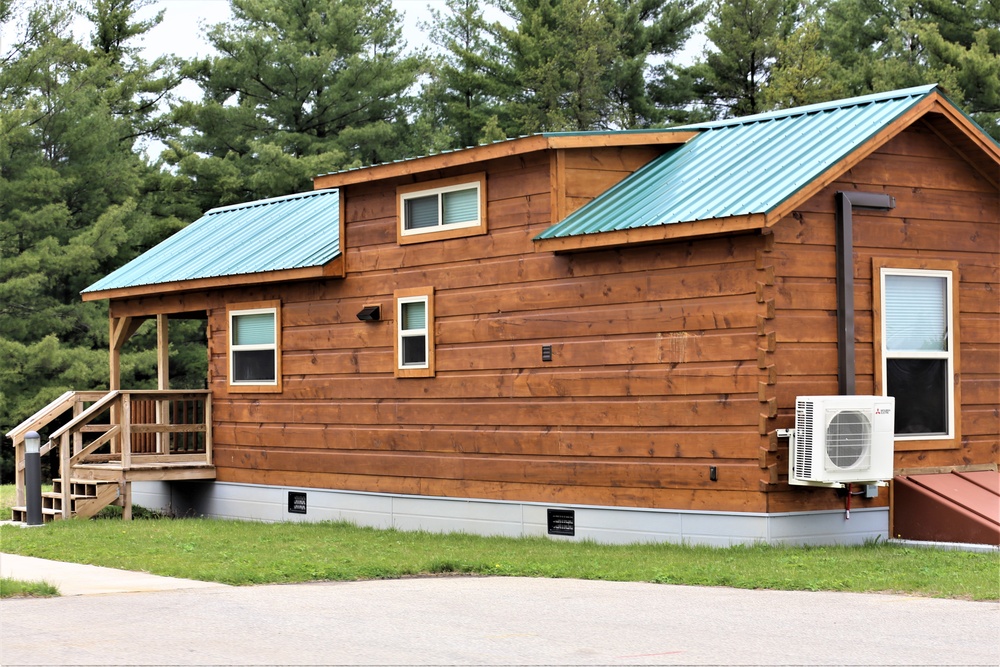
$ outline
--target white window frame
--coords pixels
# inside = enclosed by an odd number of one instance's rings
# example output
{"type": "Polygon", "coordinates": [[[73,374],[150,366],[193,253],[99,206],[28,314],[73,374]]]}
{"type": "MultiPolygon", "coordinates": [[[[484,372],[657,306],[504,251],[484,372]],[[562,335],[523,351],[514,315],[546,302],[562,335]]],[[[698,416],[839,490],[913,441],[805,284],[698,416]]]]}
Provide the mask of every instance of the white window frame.
{"type": "Polygon", "coordinates": [[[235,391],[280,391],[281,372],[280,357],[280,320],[279,305],[276,303],[270,304],[238,304],[228,309],[227,316],[228,332],[227,336],[228,350],[228,386],[235,391]],[[273,335],[273,342],[269,344],[234,344],[234,321],[237,317],[257,314],[268,314],[272,315],[273,335]],[[274,356],[274,377],[270,380],[235,380],[235,361],[237,352],[261,351],[270,350],[274,356]]]}
{"type": "Polygon", "coordinates": [[[397,230],[397,242],[402,244],[420,243],[487,234],[486,172],[479,172],[425,182],[403,184],[396,187],[397,230]],[[477,215],[475,219],[466,221],[444,224],[443,197],[449,192],[474,191],[476,195],[477,215]],[[406,205],[408,201],[425,197],[437,197],[437,225],[410,230],[406,228],[406,205]]]}
{"type": "Polygon", "coordinates": [[[401,378],[416,377],[431,377],[435,376],[434,303],[434,289],[430,287],[400,289],[394,293],[395,305],[394,309],[396,331],[394,341],[394,375],[401,378]],[[403,330],[403,305],[423,302],[425,310],[425,323],[422,329],[403,330]],[[424,363],[403,364],[404,338],[424,336],[424,363]]]}
{"type": "Polygon", "coordinates": [[[429,312],[429,300],[427,296],[414,296],[412,297],[402,297],[397,300],[397,319],[399,323],[397,335],[398,335],[399,355],[397,362],[400,369],[424,369],[429,368],[429,342],[427,317],[429,312]],[[424,303],[425,325],[422,329],[404,329],[403,322],[403,306],[415,303],[424,303]],[[404,339],[417,337],[421,335],[424,339],[424,361],[420,363],[405,363],[404,358],[404,339]]]}
{"type": "Polygon", "coordinates": [[[908,359],[945,359],[947,366],[946,384],[947,400],[946,412],[948,424],[947,433],[894,434],[896,442],[919,441],[935,441],[952,440],[956,438],[957,428],[956,420],[960,417],[956,412],[955,381],[955,360],[956,344],[954,314],[955,309],[954,276],[953,271],[949,270],[902,268],[882,265],[879,269],[880,293],[880,333],[881,391],[882,395],[888,396],[888,360],[893,358],[908,359]],[[888,321],[886,306],[886,276],[906,276],[940,278],[945,278],[947,336],[945,350],[912,350],[890,351],[887,347],[887,331],[888,321]]]}
{"type": "Polygon", "coordinates": [[[470,183],[463,183],[444,187],[440,187],[400,194],[401,227],[400,232],[402,236],[409,236],[439,232],[445,229],[460,229],[480,226],[482,215],[480,199],[481,199],[480,184],[478,180],[470,183]],[[444,223],[443,194],[474,189],[475,190],[477,214],[473,220],[452,223],[444,223]],[[437,225],[430,227],[425,227],[414,229],[407,229],[406,204],[407,200],[423,198],[430,196],[437,196],[437,225]]]}

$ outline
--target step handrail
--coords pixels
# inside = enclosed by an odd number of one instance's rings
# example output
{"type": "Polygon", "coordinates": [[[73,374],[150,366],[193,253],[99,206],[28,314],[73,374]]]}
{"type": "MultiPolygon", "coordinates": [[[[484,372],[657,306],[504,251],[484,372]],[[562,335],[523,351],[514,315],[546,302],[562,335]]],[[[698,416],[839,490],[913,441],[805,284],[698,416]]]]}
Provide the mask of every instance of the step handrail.
{"type": "Polygon", "coordinates": [[[109,404],[115,401],[121,393],[119,390],[112,390],[106,394],[101,398],[66,424],[50,435],[49,439],[50,443],[58,441],[61,436],[75,428],[86,424],[105,410],[109,404]]]}
{"type": "Polygon", "coordinates": [[[39,410],[8,432],[5,435],[17,443],[19,439],[23,439],[23,435],[28,432],[42,427],[71,407],[75,401],[75,392],[71,390],[64,393],[39,410]]]}
{"type": "MultiPolygon", "coordinates": [[[[40,429],[59,417],[68,410],[72,409],[83,402],[99,400],[106,394],[102,391],[69,391],[65,392],[5,434],[12,440],[15,451],[15,502],[19,505],[24,504],[24,472],[25,464],[24,460],[25,434],[31,431],[40,429]]],[[[50,440],[40,449],[40,455],[46,455],[56,444],[50,440]]]]}

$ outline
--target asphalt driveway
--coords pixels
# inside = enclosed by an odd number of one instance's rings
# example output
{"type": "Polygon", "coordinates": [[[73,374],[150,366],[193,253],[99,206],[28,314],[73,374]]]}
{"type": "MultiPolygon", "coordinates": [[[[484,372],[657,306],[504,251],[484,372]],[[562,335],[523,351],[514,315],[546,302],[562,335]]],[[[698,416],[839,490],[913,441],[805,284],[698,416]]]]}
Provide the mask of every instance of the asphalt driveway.
{"type": "Polygon", "coordinates": [[[232,664],[459,665],[526,664],[576,665],[677,664],[782,665],[789,664],[963,664],[1000,665],[1000,606],[996,604],[887,595],[761,591],[593,581],[507,578],[443,577],[377,581],[248,587],[215,587],[0,601],[0,662],[4,665],[43,664],[232,664]]]}

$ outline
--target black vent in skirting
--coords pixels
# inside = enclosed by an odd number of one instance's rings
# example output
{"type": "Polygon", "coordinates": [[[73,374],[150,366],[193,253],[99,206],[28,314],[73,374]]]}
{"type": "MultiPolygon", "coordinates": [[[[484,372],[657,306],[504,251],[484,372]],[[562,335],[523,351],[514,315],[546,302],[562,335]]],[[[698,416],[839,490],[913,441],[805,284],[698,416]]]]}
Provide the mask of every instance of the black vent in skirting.
{"type": "Polygon", "coordinates": [[[305,492],[290,492],[288,494],[288,513],[307,514],[307,497],[305,492]]]}
{"type": "Polygon", "coordinates": [[[548,534],[553,535],[558,535],[575,536],[575,510],[553,509],[547,509],[548,534]]]}

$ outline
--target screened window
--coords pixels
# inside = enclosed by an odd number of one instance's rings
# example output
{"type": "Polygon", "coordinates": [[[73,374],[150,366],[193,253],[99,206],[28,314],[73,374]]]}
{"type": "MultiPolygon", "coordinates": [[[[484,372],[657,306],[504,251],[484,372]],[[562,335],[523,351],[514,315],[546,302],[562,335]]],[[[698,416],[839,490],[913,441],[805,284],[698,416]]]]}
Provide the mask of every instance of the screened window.
{"type": "Polygon", "coordinates": [[[241,389],[263,387],[268,391],[278,387],[280,378],[279,361],[279,332],[278,307],[274,306],[254,308],[234,308],[229,310],[229,386],[241,389]]]}
{"type": "Polygon", "coordinates": [[[881,321],[883,394],[896,397],[895,432],[897,437],[942,438],[954,436],[954,352],[955,348],[952,297],[952,272],[911,269],[881,268],[882,317],[881,321]]]}
{"type": "Polygon", "coordinates": [[[396,375],[400,377],[425,377],[434,375],[433,306],[433,291],[427,287],[413,290],[401,290],[396,292],[396,317],[397,323],[396,352],[396,375]]]}
{"type": "Polygon", "coordinates": [[[397,189],[400,221],[398,238],[401,243],[432,240],[436,238],[451,238],[485,232],[484,197],[485,175],[478,174],[423,183],[401,186],[397,189]]]}

